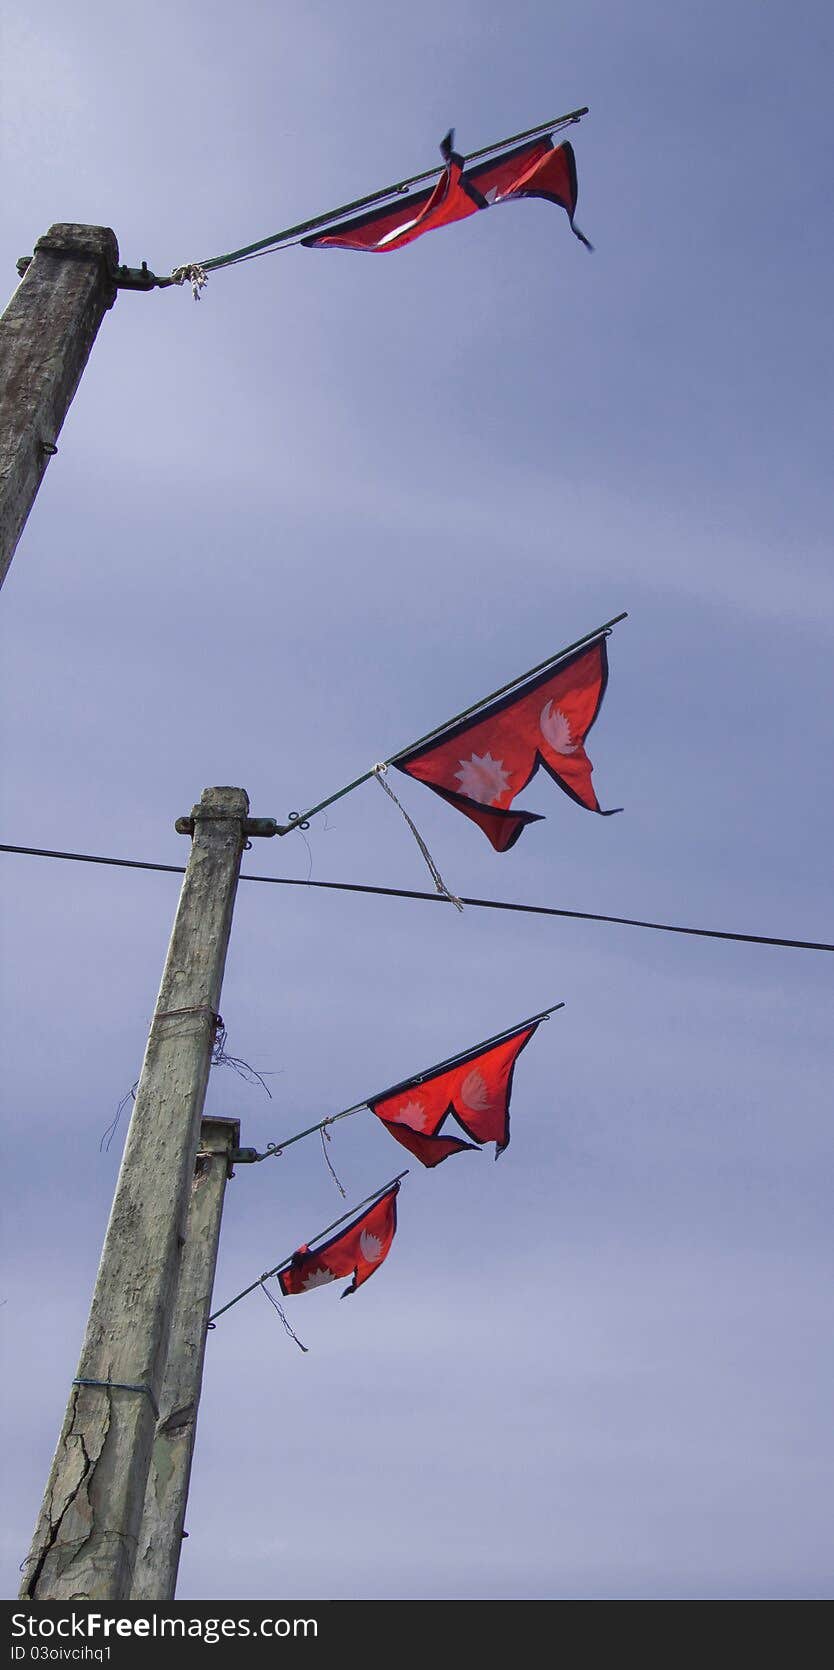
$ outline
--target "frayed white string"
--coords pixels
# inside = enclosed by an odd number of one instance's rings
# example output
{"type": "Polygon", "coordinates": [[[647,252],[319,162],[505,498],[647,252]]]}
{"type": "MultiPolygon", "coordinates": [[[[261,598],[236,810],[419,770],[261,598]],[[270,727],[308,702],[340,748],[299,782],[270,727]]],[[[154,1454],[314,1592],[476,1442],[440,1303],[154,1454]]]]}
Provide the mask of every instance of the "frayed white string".
{"type": "Polygon", "coordinates": [[[320,1136],[322,1145],[322,1149],[325,1161],[336,1185],[343,1199],[346,1199],[346,1192],[335,1170],[327,1150],[327,1145],[331,1143],[332,1139],[330,1133],[327,1128],[328,1121],[325,1121],[320,1128],[320,1136]]]}
{"type": "Polygon", "coordinates": [[[208,276],[203,268],[197,264],[187,264],[174,269],[171,274],[171,281],[181,286],[185,281],[190,283],[194,300],[199,302],[201,289],[208,283],[208,276]]]}
{"type": "Polygon", "coordinates": [[[382,788],[397,806],[410,829],[417,843],[434,882],[437,892],[451,902],[458,911],[462,912],[464,908],[463,901],[449,890],[442,877],[425,842],[413,821],[396,795],[385,780],[388,768],[386,763],[377,763],[372,772],[382,788]]]}
{"type": "Polygon", "coordinates": [[[261,1281],[261,1289],[265,1296],[278,1314],[286,1332],[294,1341],[301,1351],[306,1353],[308,1349],[300,1340],[293,1330],[287,1319],[281,1306],[272,1293],[267,1289],[265,1282],[267,1278],[263,1277],[261,1281]]]}

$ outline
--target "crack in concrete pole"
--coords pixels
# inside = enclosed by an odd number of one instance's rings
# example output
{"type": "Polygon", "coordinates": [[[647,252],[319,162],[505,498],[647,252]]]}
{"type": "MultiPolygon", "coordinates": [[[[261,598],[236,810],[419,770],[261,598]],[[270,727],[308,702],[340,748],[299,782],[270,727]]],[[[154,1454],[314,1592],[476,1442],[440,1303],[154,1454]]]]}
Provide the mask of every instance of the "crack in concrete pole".
{"type": "Polygon", "coordinates": [[[240,1121],[224,1118],[203,1119],[182,1255],[168,1356],[147,1486],[131,1595],[133,1601],[163,1602],[174,1598],[181,1551],[203,1373],[204,1358],[226,1183],[232,1172],[231,1155],[239,1147],[240,1121]]]}
{"type": "Polygon", "coordinates": [[[23,1565],[22,1597],[39,1600],[129,1599],[180,1270],[182,1238],[187,1218],[248,811],[246,792],[235,788],[207,788],[192,815],[193,840],[119,1174],[77,1374],[87,1385],[74,1385],[29,1556],[23,1565]]]}

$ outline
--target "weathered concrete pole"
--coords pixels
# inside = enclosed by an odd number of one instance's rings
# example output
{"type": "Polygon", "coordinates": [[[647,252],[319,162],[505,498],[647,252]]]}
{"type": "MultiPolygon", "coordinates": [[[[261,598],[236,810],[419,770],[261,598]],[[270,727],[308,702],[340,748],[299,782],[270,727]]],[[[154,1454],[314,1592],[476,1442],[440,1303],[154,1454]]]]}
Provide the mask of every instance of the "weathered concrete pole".
{"type": "Polygon", "coordinates": [[[207,788],[191,817],[177,822],[193,839],[113,1203],[80,1360],[20,1591],[26,1599],[129,1599],[169,1339],[223,975],[244,840],[248,834],[272,833],[263,820],[248,820],[248,798],[241,788],[207,788]]]}
{"type": "Polygon", "coordinates": [[[112,306],[116,295],[115,277],[119,254],[116,236],[110,228],[57,223],[37,242],[33,258],[25,266],[24,276],[0,321],[0,586],[5,576],[68,411],[105,312],[112,306]]]}
{"type": "Polygon", "coordinates": [[[158,1421],[153,1446],[130,1600],[157,1602],[174,1599],[181,1550],[203,1372],[203,1366],[226,1183],[232,1172],[232,1157],[239,1144],[239,1120],[204,1117],[192,1188],[158,1421]]]}

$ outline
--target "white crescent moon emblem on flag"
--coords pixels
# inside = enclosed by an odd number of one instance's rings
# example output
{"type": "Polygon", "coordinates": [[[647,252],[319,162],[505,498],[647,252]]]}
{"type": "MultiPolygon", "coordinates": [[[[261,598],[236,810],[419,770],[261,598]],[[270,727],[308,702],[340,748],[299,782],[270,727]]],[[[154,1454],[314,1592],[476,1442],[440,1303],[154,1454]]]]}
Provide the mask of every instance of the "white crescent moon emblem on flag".
{"type": "Polygon", "coordinates": [[[461,1087],[461,1097],[466,1107],[474,1112],[484,1112],[490,1109],[492,1105],[492,1098],[485,1080],[483,1076],[477,1069],[473,1069],[464,1080],[461,1087]]]}
{"type": "Polygon", "coordinates": [[[540,713],[540,729],[543,736],[553,750],[563,755],[571,755],[577,751],[579,743],[573,740],[568,719],[559,708],[553,708],[552,703],[549,699],[540,713]]]}
{"type": "Polygon", "coordinates": [[[378,1237],[367,1231],[362,1231],[360,1238],[360,1249],[363,1259],[369,1263],[375,1263],[379,1261],[382,1255],[382,1242],[378,1237]]]}

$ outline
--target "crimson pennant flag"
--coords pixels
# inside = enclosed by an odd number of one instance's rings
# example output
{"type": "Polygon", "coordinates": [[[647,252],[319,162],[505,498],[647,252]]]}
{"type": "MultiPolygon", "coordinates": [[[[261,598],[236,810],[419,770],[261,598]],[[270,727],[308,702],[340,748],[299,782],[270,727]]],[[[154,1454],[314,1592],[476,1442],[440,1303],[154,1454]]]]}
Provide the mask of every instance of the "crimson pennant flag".
{"type": "Polygon", "coordinates": [[[401,1185],[398,1180],[346,1228],[312,1252],[306,1244],[296,1250],[288,1267],[277,1274],[283,1295],[299,1294],[351,1274],[353,1279],[340,1297],[350,1295],[370,1277],[385,1259],[390,1249],[397,1227],[397,1196],[401,1185]]]}
{"type": "Polygon", "coordinates": [[[592,767],[583,743],[600,709],[609,676],[605,635],[478,711],[474,718],[464,718],[424,745],[418,745],[390,761],[398,769],[426,785],[476,823],[499,853],[514,846],[526,824],[540,820],[541,814],[510,810],[515,797],[527,786],[540,764],[570,797],[585,808],[603,814],[592,785],[592,767]]]}
{"type": "Polygon", "coordinates": [[[377,1115],[391,1135],[428,1168],[433,1168],[451,1155],[491,1141],[496,1145],[495,1158],[510,1144],[509,1109],[515,1061],[537,1029],[538,1021],[526,1025],[487,1049],[482,1046],[459,1057],[436,1072],[414,1078],[368,1101],[368,1107],[377,1115]],[[453,1116],[471,1141],[438,1133],[449,1115],[453,1116]]]}
{"type": "Polygon", "coordinates": [[[370,211],[300,240],[306,248],[334,247],[371,252],[385,252],[402,247],[435,228],[456,222],[492,205],[524,197],[541,197],[565,208],[575,235],[590,249],[589,242],[573,223],[578,194],[574,150],[568,141],[555,146],[551,135],[544,136],[501,154],[487,162],[465,170],[465,159],[454,150],[454,129],[450,131],[439,147],[447,165],[435,186],[400,198],[394,207],[387,206],[370,211]]]}

